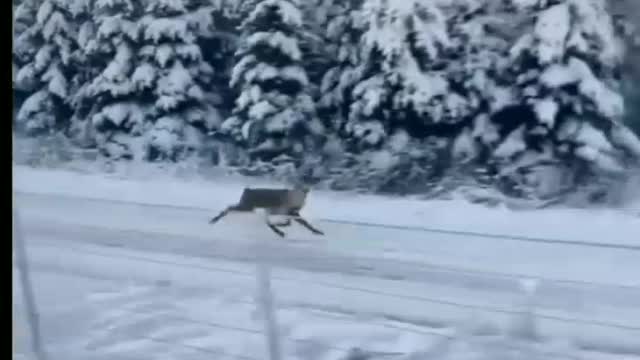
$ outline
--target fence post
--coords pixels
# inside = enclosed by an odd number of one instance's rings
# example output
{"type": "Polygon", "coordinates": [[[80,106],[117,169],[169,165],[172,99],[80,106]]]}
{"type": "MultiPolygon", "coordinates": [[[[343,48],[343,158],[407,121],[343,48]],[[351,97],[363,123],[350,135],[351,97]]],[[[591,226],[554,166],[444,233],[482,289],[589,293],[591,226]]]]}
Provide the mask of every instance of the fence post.
{"type": "Polygon", "coordinates": [[[13,241],[16,261],[20,276],[21,284],[27,315],[27,319],[31,332],[32,345],[34,354],[37,360],[45,360],[47,359],[43,345],[42,340],[38,314],[28,264],[26,246],[24,242],[24,238],[20,224],[17,209],[13,208],[13,241]]]}
{"type": "Polygon", "coordinates": [[[256,257],[257,263],[257,272],[256,276],[257,282],[260,311],[264,322],[264,330],[269,353],[269,360],[281,360],[281,356],[280,337],[274,305],[273,295],[271,285],[271,267],[264,255],[262,253],[264,249],[259,245],[255,247],[258,252],[256,257]]]}

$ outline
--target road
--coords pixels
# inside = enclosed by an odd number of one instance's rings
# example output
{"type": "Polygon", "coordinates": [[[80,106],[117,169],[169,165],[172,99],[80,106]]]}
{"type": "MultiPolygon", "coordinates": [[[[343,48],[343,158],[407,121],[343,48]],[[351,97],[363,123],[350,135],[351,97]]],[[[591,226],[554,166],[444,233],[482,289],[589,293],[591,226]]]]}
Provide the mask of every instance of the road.
{"type": "Polygon", "coordinates": [[[255,260],[258,256],[274,265],[274,285],[281,325],[289,342],[287,356],[323,354],[324,358],[338,358],[351,346],[361,346],[376,351],[403,353],[435,348],[453,338],[458,325],[474,323],[473,331],[498,336],[518,323],[527,300],[520,288],[521,277],[541,279],[534,299],[538,333],[549,339],[566,339],[577,348],[640,355],[640,292],[635,275],[640,269],[640,252],[624,249],[511,242],[506,240],[466,239],[396,229],[375,231],[344,224],[317,224],[329,234],[323,239],[293,229],[291,239],[274,239],[257,218],[236,217],[213,229],[205,224],[211,213],[198,209],[132,204],[51,195],[18,193],[15,198],[26,236],[49,346],[58,354],[80,353],[78,349],[90,350],[93,357],[149,358],[150,353],[166,354],[170,350],[175,357],[202,358],[209,351],[221,351],[229,357],[260,358],[263,348],[253,297],[255,292],[255,260]],[[227,334],[236,332],[236,336],[212,335],[212,327],[227,334]]]}

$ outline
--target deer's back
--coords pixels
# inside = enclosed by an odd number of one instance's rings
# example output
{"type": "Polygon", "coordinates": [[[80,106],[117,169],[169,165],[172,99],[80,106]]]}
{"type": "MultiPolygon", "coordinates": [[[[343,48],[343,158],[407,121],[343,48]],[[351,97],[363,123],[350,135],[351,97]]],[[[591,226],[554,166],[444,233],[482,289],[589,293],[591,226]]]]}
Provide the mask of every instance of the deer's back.
{"type": "Polygon", "coordinates": [[[303,206],[306,198],[306,193],[299,190],[275,189],[259,189],[245,188],[237,207],[240,210],[245,210],[249,211],[257,208],[274,209],[298,209],[303,206]]]}

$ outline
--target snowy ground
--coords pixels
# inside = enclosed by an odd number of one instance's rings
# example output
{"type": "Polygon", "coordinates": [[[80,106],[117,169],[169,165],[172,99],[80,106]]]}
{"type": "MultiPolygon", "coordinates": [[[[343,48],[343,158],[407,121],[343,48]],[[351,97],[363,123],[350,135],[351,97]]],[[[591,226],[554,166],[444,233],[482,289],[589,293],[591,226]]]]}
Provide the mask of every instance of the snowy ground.
{"type": "Polygon", "coordinates": [[[255,259],[257,255],[275,265],[274,286],[287,359],[339,359],[353,346],[395,357],[417,352],[427,358],[447,359],[476,358],[605,359],[640,359],[640,281],[637,275],[640,267],[639,219],[612,211],[587,212],[573,210],[515,213],[502,209],[490,210],[453,202],[425,202],[323,193],[312,194],[305,215],[328,235],[319,238],[294,228],[287,240],[275,239],[256,217],[232,217],[212,228],[206,224],[208,217],[236,200],[242,185],[220,181],[213,183],[152,178],[128,180],[60,171],[42,171],[14,165],[14,200],[27,238],[48,349],[56,359],[198,359],[208,357],[263,359],[264,349],[260,318],[255,305],[255,259]],[[520,287],[520,278],[539,279],[538,290],[534,299],[538,334],[543,336],[534,343],[517,339],[515,330],[524,319],[527,300],[520,287]],[[512,235],[499,238],[483,237],[485,233],[512,235]],[[442,230],[466,231],[471,234],[452,234],[442,230]]]}

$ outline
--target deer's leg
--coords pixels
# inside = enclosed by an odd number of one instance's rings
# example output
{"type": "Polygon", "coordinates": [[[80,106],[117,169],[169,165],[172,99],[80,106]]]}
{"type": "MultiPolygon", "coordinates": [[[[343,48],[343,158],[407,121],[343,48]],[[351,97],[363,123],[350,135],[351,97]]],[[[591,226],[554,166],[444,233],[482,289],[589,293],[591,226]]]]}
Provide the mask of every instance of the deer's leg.
{"type": "Polygon", "coordinates": [[[309,230],[313,233],[317,235],[323,235],[325,234],[321,231],[313,227],[308,221],[301,217],[301,215],[297,213],[293,213],[292,216],[293,216],[293,220],[297,222],[309,230]]]}
{"type": "Polygon", "coordinates": [[[276,226],[275,225],[268,222],[267,223],[268,227],[278,235],[281,237],[284,237],[285,235],[285,233],[280,229],[276,226]]]}
{"type": "Polygon", "coordinates": [[[230,206],[224,210],[214,217],[209,221],[209,224],[214,224],[224,217],[225,216],[231,211],[235,209],[235,206],[230,206]]]}
{"type": "Polygon", "coordinates": [[[268,227],[274,232],[281,237],[285,237],[285,233],[277,226],[269,221],[269,213],[268,211],[264,213],[264,220],[268,227]]]}

